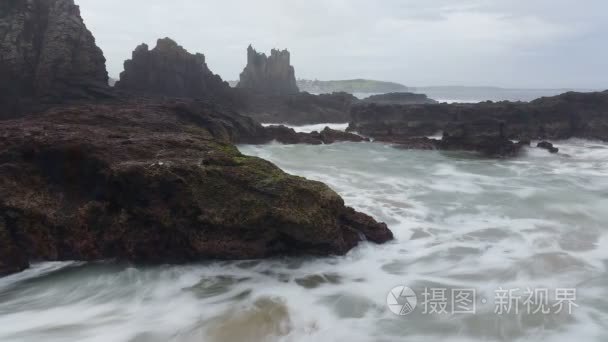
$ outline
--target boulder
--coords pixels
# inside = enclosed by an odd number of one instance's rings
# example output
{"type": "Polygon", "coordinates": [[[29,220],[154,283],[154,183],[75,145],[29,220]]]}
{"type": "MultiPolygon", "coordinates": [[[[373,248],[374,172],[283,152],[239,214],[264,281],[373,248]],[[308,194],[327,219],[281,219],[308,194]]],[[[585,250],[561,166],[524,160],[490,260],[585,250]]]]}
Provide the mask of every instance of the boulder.
{"type": "Polygon", "coordinates": [[[263,53],[259,53],[250,45],[247,50],[247,64],[240,76],[240,80],[236,88],[246,89],[263,94],[276,95],[297,94],[299,90],[296,83],[294,67],[290,64],[290,51],[273,49],[268,57],[263,53]]]}
{"type": "Polygon", "coordinates": [[[470,136],[466,135],[462,136],[452,136],[448,134],[444,134],[443,138],[438,143],[439,149],[452,151],[454,150],[478,152],[480,154],[485,157],[496,158],[514,157],[518,155],[523,147],[526,146],[526,142],[516,143],[502,136],[496,135],[474,135],[470,136]]]}
{"type": "Polygon", "coordinates": [[[319,134],[320,139],[326,144],[331,144],[339,141],[346,142],[369,142],[369,139],[349,132],[345,132],[332,129],[326,126],[319,134]]]}
{"type": "Polygon", "coordinates": [[[84,23],[80,15],[79,7],[75,5],[73,0],[12,0],[0,2],[0,119],[21,114],[37,104],[60,103],[81,99],[93,99],[110,96],[104,55],[96,44],[93,36],[84,23]]]}
{"type": "Polygon", "coordinates": [[[554,145],[546,141],[542,141],[537,144],[537,147],[540,148],[544,149],[550,152],[551,153],[558,153],[559,151],[559,149],[553,146],[554,145]]]}
{"type": "Polygon", "coordinates": [[[204,55],[199,53],[193,55],[168,37],[157,41],[156,47],[151,50],[146,44],[139,45],[132,54],[132,58],[124,63],[124,70],[120,75],[120,80],[115,83],[115,89],[140,94],[190,98],[204,98],[220,102],[229,96],[230,88],[228,84],[222,80],[220,76],[213,74],[207,66],[204,55]]]}
{"type": "Polygon", "coordinates": [[[258,143],[268,141],[268,132],[253,120],[199,101],[127,99],[93,104],[59,106],[35,116],[0,122],[0,275],[25,269],[30,261],[114,259],[146,263],[177,263],[213,259],[246,259],[285,255],[321,255],[344,254],[359,243],[362,237],[379,244],[393,238],[386,225],[347,207],[339,196],[326,185],[287,174],[268,161],[242,155],[232,143],[258,143]]]}

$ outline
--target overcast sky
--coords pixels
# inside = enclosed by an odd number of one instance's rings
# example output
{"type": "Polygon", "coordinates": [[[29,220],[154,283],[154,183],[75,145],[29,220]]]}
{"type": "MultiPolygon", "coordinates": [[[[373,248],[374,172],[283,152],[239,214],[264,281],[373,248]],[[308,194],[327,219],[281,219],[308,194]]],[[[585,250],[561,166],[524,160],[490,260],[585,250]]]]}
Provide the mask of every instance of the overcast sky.
{"type": "Polygon", "coordinates": [[[367,78],[400,82],[410,86],[443,85],[486,85],[516,87],[608,88],[608,0],[172,0],[77,0],[87,25],[106,55],[109,74],[115,78],[122,70],[122,63],[142,41],[153,47],[158,37],[171,37],[191,52],[204,52],[211,70],[227,80],[237,79],[246,62],[246,48],[250,43],[259,51],[267,52],[272,48],[289,48],[297,78],[336,79],[367,78]]]}

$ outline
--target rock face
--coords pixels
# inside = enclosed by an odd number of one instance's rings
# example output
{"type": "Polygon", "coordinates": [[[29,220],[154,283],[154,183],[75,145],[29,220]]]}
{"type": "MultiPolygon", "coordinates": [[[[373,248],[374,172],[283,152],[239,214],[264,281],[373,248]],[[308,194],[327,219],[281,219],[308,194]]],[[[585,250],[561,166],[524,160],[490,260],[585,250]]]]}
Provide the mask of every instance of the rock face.
{"type": "Polygon", "coordinates": [[[96,45],[94,37],[86,27],[80,15],[79,7],[75,5],[73,0],[9,0],[0,2],[0,117],[14,116],[25,110],[32,103],[44,102],[49,103],[64,102],[74,99],[92,99],[108,95],[108,77],[105,66],[105,59],[102,52],[96,45]]]}
{"type": "Polygon", "coordinates": [[[191,54],[170,38],[158,39],[155,49],[150,50],[146,44],[142,44],[134,50],[131,60],[127,60],[124,64],[124,70],[120,75],[120,79],[115,85],[116,89],[140,94],[157,95],[173,97],[202,98],[217,100],[225,98],[230,90],[229,85],[218,76],[212,73],[206,64],[204,54],[191,54]]]}
{"type": "Polygon", "coordinates": [[[286,50],[281,51],[273,49],[268,57],[264,53],[259,53],[250,45],[247,50],[247,65],[240,76],[240,81],[236,87],[260,93],[274,95],[298,94],[299,90],[296,83],[294,67],[290,63],[290,53],[286,50]]]}
{"type": "Polygon", "coordinates": [[[392,234],[385,225],[347,207],[339,196],[324,184],[289,175],[269,162],[240,154],[232,143],[259,143],[267,141],[272,135],[251,119],[198,102],[171,100],[159,102],[131,99],[104,103],[59,106],[36,116],[0,122],[0,275],[26,269],[30,260],[92,260],[112,258],[150,263],[183,262],[212,258],[229,259],[257,258],[287,254],[343,254],[356,245],[363,235],[371,242],[381,243],[392,239],[392,234]]]}
{"type": "Polygon", "coordinates": [[[352,119],[349,129],[374,138],[388,141],[433,135],[442,131],[455,136],[462,135],[463,129],[469,137],[484,135],[501,136],[516,140],[551,139],[565,139],[575,137],[608,140],[608,91],[593,93],[566,93],[558,96],[538,99],[529,103],[515,103],[509,102],[470,104],[448,104],[401,106],[386,106],[370,105],[353,107],[351,113],[352,119]]]}
{"type": "Polygon", "coordinates": [[[374,103],[380,105],[401,105],[424,104],[437,104],[438,102],[434,100],[430,99],[424,94],[419,94],[404,92],[399,92],[397,93],[389,93],[377,95],[373,95],[362,100],[363,103],[374,103]]]}
{"type": "Polygon", "coordinates": [[[516,143],[500,135],[468,135],[464,134],[452,135],[445,133],[441,139],[430,138],[426,137],[414,137],[389,140],[378,139],[379,143],[383,141],[395,144],[395,148],[404,149],[429,150],[456,151],[468,151],[478,153],[480,156],[490,158],[500,158],[515,157],[521,152],[522,148],[530,145],[529,141],[521,141],[516,143]]]}

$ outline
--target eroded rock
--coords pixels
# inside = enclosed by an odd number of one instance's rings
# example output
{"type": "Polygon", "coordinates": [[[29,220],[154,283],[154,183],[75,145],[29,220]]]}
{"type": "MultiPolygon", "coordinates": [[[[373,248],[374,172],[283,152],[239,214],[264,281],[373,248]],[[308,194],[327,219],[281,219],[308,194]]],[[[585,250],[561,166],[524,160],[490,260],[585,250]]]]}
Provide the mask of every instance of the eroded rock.
{"type": "Polygon", "coordinates": [[[240,76],[240,80],[236,88],[246,89],[260,93],[272,95],[280,95],[297,94],[299,90],[296,83],[294,67],[291,64],[289,51],[273,49],[270,56],[267,56],[263,53],[259,53],[250,45],[247,50],[247,64],[240,76]]]}
{"type": "Polygon", "coordinates": [[[228,84],[222,80],[220,76],[213,74],[207,66],[204,55],[199,53],[194,54],[190,53],[170,38],[165,38],[157,40],[157,45],[151,51],[146,44],[139,45],[132,54],[132,58],[124,63],[125,70],[120,74],[120,79],[115,85],[115,89],[141,94],[193,98],[205,98],[220,102],[229,96],[230,88],[228,84]]]}

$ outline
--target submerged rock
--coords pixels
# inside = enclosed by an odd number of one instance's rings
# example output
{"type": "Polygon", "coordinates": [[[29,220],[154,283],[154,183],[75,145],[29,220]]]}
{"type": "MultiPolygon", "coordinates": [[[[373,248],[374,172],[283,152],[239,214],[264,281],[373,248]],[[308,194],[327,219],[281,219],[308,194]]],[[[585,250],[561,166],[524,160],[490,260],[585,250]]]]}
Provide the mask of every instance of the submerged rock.
{"type": "Polygon", "coordinates": [[[19,115],[40,103],[61,103],[76,99],[92,99],[109,96],[108,80],[103,53],[96,45],[94,37],[86,27],[80,15],[79,7],[75,5],[73,0],[12,0],[0,2],[0,118],[19,115]]]}
{"type": "Polygon", "coordinates": [[[116,89],[142,94],[178,97],[205,98],[220,101],[227,97],[230,90],[228,83],[224,82],[219,76],[212,73],[207,66],[204,55],[199,53],[191,54],[174,41],[168,38],[157,40],[157,46],[150,51],[146,44],[139,45],[132,54],[132,58],[124,63],[125,70],[120,74],[120,79],[115,85],[116,89]]]}
{"type": "Polygon", "coordinates": [[[277,255],[306,254],[318,255],[343,254],[358,244],[362,235],[369,241],[381,243],[393,238],[386,225],[346,207],[341,197],[324,184],[287,174],[271,163],[261,159],[242,155],[231,143],[267,142],[268,132],[253,120],[233,113],[221,111],[204,103],[173,100],[158,103],[135,99],[116,102],[56,107],[35,117],[0,122],[0,273],[5,274],[23,269],[29,260],[93,260],[113,258],[147,263],[187,262],[210,258],[231,259],[261,258],[277,255]]]}
{"type": "Polygon", "coordinates": [[[546,141],[542,141],[537,144],[537,147],[540,148],[544,149],[550,152],[551,153],[558,153],[559,151],[559,149],[554,147],[553,144],[550,143],[546,141]]]}
{"type": "Polygon", "coordinates": [[[282,125],[279,126],[272,126],[266,127],[266,134],[269,139],[285,144],[310,144],[314,145],[327,144],[332,144],[336,142],[366,142],[370,139],[351,133],[334,130],[328,127],[319,133],[316,131],[309,133],[297,132],[293,129],[282,125]]]}
{"type": "Polygon", "coordinates": [[[454,136],[446,135],[437,143],[440,150],[455,150],[472,151],[477,152],[486,157],[495,157],[500,158],[516,156],[526,144],[526,142],[516,143],[502,136],[490,135],[460,136],[454,136]]]}
{"type": "Polygon", "coordinates": [[[298,94],[299,90],[296,83],[294,67],[291,64],[289,51],[273,49],[268,57],[264,53],[259,53],[250,45],[247,50],[247,64],[240,76],[240,80],[237,86],[239,88],[251,90],[260,93],[274,95],[298,94]]]}

